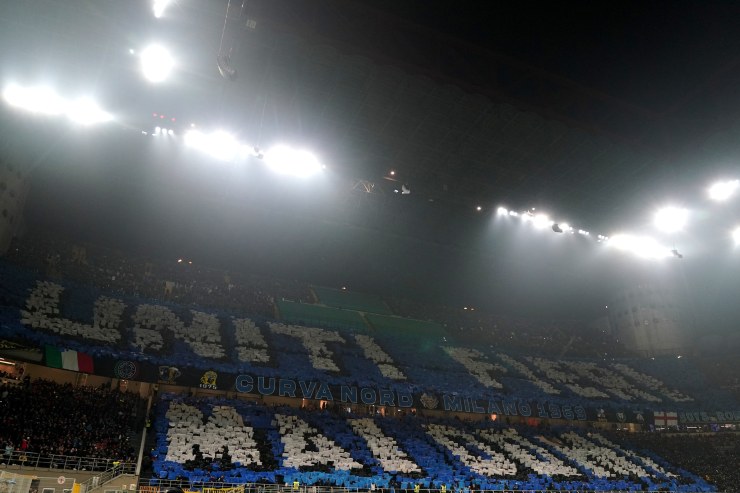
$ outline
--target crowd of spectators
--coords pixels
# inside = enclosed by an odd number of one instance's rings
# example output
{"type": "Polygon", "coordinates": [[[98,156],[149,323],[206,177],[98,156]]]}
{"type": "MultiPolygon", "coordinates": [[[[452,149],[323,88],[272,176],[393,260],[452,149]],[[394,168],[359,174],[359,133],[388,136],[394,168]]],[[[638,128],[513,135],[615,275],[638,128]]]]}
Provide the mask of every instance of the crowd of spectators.
{"type": "MultiPolygon", "coordinates": [[[[69,280],[95,286],[109,293],[178,303],[184,306],[230,310],[251,316],[275,317],[275,301],[282,299],[310,303],[317,302],[309,284],[300,281],[269,278],[241,272],[229,272],[198,265],[184,258],[156,262],[149,259],[141,259],[95,245],[71,243],[59,238],[44,236],[30,236],[15,243],[7,255],[11,262],[30,268],[51,280],[69,280]]],[[[538,322],[495,315],[474,307],[456,307],[407,299],[386,298],[385,301],[396,315],[441,323],[455,340],[480,344],[494,344],[538,354],[611,358],[627,355],[622,346],[607,333],[596,331],[574,321],[538,322]]]]}
{"type": "Polygon", "coordinates": [[[135,460],[133,437],[143,424],[144,411],[142,399],[137,394],[125,393],[105,387],[74,386],[45,380],[33,380],[25,379],[23,385],[6,384],[0,385],[0,442],[5,450],[45,455],[63,455],[96,458],[109,458],[122,461],[135,460]]]}
{"type": "Polygon", "coordinates": [[[637,449],[649,450],[676,466],[690,471],[717,486],[718,491],[730,492],[739,491],[740,479],[740,435],[736,432],[715,432],[711,433],[633,433],[620,436],[620,440],[627,443],[637,449]]]}

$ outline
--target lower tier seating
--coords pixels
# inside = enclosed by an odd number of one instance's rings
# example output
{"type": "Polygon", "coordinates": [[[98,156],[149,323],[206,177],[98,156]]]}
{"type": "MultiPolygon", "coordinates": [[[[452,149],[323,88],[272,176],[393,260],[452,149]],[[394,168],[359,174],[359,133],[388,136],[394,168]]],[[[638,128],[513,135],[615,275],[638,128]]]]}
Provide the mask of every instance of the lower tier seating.
{"type": "Polygon", "coordinates": [[[160,402],[155,423],[157,447],[153,452],[155,479],[183,479],[193,484],[212,481],[231,483],[258,482],[291,483],[295,480],[304,485],[332,485],[354,488],[412,488],[417,484],[424,488],[467,488],[503,490],[625,490],[716,491],[715,487],[698,476],[671,464],[653,452],[626,445],[624,440],[595,431],[506,426],[493,422],[468,423],[457,420],[435,420],[408,415],[403,417],[340,415],[335,412],[302,410],[286,407],[272,408],[239,400],[187,398],[167,395],[160,402]]]}

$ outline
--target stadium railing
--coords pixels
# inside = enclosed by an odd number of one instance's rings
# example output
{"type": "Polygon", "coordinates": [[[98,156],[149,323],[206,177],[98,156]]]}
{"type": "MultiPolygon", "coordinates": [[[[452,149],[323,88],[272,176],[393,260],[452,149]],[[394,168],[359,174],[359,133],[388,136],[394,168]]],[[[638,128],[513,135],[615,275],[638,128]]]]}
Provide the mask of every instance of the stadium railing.
{"type": "Polygon", "coordinates": [[[117,474],[134,474],[136,464],[131,462],[123,462],[115,459],[105,458],[83,457],[54,454],[43,454],[20,451],[14,451],[9,454],[5,453],[0,453],[0,464],[6,468],[14,466],[37,469],[51,469],[85,471],[103,471],[116,470],[117,474]]]}

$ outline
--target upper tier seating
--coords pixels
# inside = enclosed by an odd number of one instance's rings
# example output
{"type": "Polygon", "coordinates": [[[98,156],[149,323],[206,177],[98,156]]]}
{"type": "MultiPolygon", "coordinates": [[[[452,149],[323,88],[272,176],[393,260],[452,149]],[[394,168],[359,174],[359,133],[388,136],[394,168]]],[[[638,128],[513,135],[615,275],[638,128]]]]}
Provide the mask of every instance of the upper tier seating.
{"type": "Polygon", "coordinates": [[[335,330],[275,322],[259,318],[250,318],[125,297],[112,297],[83,286],[38,280],[28,271],[0,262],[0,282],[6,303],[0,307],[4,338],[76,350],[93,356],[146,361],[154,364],[233,374],[247,372],[257,376],[318,380],[331,385],[348,384],[388,389],[400,392],[443,393],[525,401],[538,400],[573,406],[609,408],[615,411],[644,409],[697,410],[706,401],[719,408],[732,409],[737,405],[730,393],[711,389],[687,358],[650,361],[558,360],[540,356],[507,352],[497,346],[465,346],[444,336],[426,334],[441,330],[436,324],[368,314],[373,326],[357,331],[347,327],[335,330]]]}

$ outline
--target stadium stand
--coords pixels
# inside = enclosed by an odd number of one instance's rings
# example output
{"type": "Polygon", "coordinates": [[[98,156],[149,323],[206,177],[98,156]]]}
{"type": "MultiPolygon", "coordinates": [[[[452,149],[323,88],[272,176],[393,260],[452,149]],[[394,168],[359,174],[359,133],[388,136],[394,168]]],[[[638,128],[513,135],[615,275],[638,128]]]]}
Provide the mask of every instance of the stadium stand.
{"type": "MultiPolygon", "coordinates": [[[[544,331],[553,334],[543,345],[562,349],[573,345],[575,330],[515,321],[509,337],[501,337],[506,319],[486,318],[494,330],[447,326],[427,315],[455,313],[450,307],[430,311],[418,319],[370,312],[365,298],[365,311],[310,304],[323,296],[296,282],[289,290],[271,289],[286,283],[254,283],[204,295],[200,303],[202,287],[227,274],[201,269],[188,285],[174,280],[152,262],[138,262],[147,274],[125,274],[135,263],[122,257],[98,257],[95,248],[75,248],[59,256],[42,249],[45,261],[17,257],[0,263],[0,316],[4,338],[37,347],[62,347],[90,354],[95,361],[124,359],[158,368],[160,379],[189,372],[201,389],[234,389],[227,376],[247,371],[255,384],[277,389],[279,379],[311,381],[333,386],[371,387],[421,396],[413,405],[435,408],[438,396],[483,396],[519,408],[534,400],[570,408],[602,408],[641,416],[644,409],[694,410],[708,401],[720,409],[735,409],[732,393],[712,387],[689,359],[591,358],[556,357],[539,343],[523,350],[544,331]],[[252,296],[256,301],[240,304],[238,300],[252,296]]],[[[737,448],[737,434],[718,440],[690,437],[668,443],[660,434],[622,435],[553,423],[584,419],[558,415],[549,423],[504,412],[494,421],[465,422],[406,408],[391,412],[377,407],[297,399],[293,406],[268,407],[262,402],[219,397],[195,398],[166,394],[155,402],[151,485],[179,482],[192,487],[209,483],[293,483],[360,488],[430,489],[507,490],[622,490],[714,491],[713,483],[731,492],[732,468],[720,461],[689,462],[691,447],[716,455],[719,449],[730,462],[737,448]]],[[[2,440],[31,453],[54,453],[128,460],[133,457],[130,438],[142,404],[139,398],[113,391],[37,381],[4,384],[2,440]],[[75,435],[50,433],[33,412],[22,418],[17,406],[28,406],[27,395],[54,394],[55,409],[38,406],[56,429],[65,429],[72,419],[82,427],[75,435]]],[[[487,317],[466,311],[458,318],[472,324],[487,317]]],[[[458,400],[458,412],[466,411],[467,401],[458,400]]]]}
{"type": "MultiPolygon", "coordinates": [[[[643,409],[645,405],[681,409],[696,409],[697,401],[711,402],[721,409],[731,409],[735,402],[729,392],[709,386],[688,359],[590,359],[554,358],[510,349],[505,345],[480,345],[453,338],[440,324],[394,316],[364,314],[369,324],[359,331],[348,326],[336,330],[288,323],[241,312],[191,308],[169,302],[115,294],[70,281],[57,282],[42,278],[25,268],[2,261],[3,303],[4,337],[43,346],[63,346],[96,357],[127,359],[174,367],[234,374],[245,371],[257,376],[310,379],[334,385],[352,384],[416,393],[446,393],[525,401],[534,399],[584,407],[643,409]]],[[[360,317],[358,312],[327,308],[360,317]]]]}
{"type": "Polygon", "coordinates": [[[36,380],[17,385],[0,385],[0,424],[0,443],[19,451],[44,455],[60,455],[107,458],[124,461],[136,459],[133,438],[137,428],[143,424],[143,403],[138,396],[105,388],[65,385],[43,380],[36,380]]]}
{"type": "Polygon", "coordinates": [[[339,329],[347,328],[362,331],[367,329],[367,325],[361,314],[355,311],[317,305],[292,302],[284,300],[277,300],[276,306],[281,319],[291,323],[306,325],[318,325],[323,327],[339,329]]]}
{"type": "Polygon", "coordinates": [[[310,289],[312,289],[320,303],[327,306],[343,309],[378,314],[393,315],[390,309],[380,297],[347,290],[340,290],[322,287],[314,286],[310,289]]]}
{"type": "MultiPolygon", "coordinates": [[[[187,306],[236,311],[259,317],[274,318],[277,303],[284,321],[339,329],[346,326],[358,330],[365,329],[366,321],[353,310],[330,310],[327,306],[315,305],[315,297],[308,284],[287,280],[279,280],[194,266],[186,261],[160,261],[134,258],[96,245],[72,243],[61,237],[35,235],[17,241],[6,258],[14,264],[27,267],[48,280],[66,280],[94,286],[114,296],[130,296],[165,302],[172,302],[187,306]]],[[[360,297],[368,306],[376,306],[377,313],[383,313],[382,306],[388,307],[397,316],[425,321],[432,320],[444,327],[447,335],[463,342],[503,345],[511,349],[540,354],[559,354],[567,345],[569,356],[608,357],[627,356],[621,345],[606,334],[592,332],[575,322],[539,323],[487,313],[482,310],[466,309],[408,299],[386,298],[378,302],[378,298],[348,291],[315,288],[322,292],[338,292],[360,297]]]]}
{"type": "Polygon", "coordinates": [[[166,395],[155,422],[158,446],[155,450],[154,470],[159,478],[182,478],[193,484],[214,473],[226,483],[257,478],[303,484],[323,484],[370,489],[373,484],[382,489],[397,485],[402,489],[410,489],[417,483],[426,488],[452,487],[503,490],[517,489],[528,490],[630,490],[711,491],[712,487],[702,478],[670,464],[654,453],[618,442],[600,433],[561,428],[552,429],[504,426],[488,422],[469,423],[436,419],[365,417],[287,408],[268,408],[259,404],[210,398],[199,400],[166,395]],[[271,447],[253,440],[260,428],[260,437],[279,437],[276,462],[267,469],[258,459],[258,449],[267,450],[271,447]],[[217,445],[225,445],[232,451],[238,440],[247,455],[238,461],[235,454],[226,471],[217,445]],[[195,467],[191,450],[200,450],[203,456],[195,467]]]}
{"type": "Polygon", "coordinates": [[[693,434],[665,433],[615,434],[614,440],[622,443],[649,456],[660,457],[681,468],[692,471],[709,482],[715,484],[720,491],[736,491],[740,482],[740,469],[738,462],[740,455],[740,437],[735,433],[727,432],[693,434]]]}

